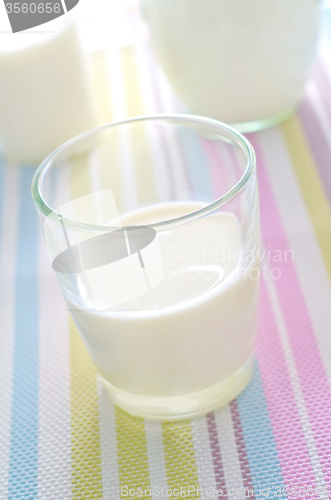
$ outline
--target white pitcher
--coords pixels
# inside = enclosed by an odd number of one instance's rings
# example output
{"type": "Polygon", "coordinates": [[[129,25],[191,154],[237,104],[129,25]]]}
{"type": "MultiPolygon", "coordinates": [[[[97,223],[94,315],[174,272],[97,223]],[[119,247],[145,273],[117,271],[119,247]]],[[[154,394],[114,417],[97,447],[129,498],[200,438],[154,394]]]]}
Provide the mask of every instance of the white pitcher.
{"type": "Polygon", "coordinates": [[[142,13],[149,26],[151,45],[174,89],[192,113],[210,117],[234,125],[243,132],[261,129],[280,122],[292,114],[298,105],[306,79],[313,62],[318,37],[320,13],[320,0],[142,0],[142,13]]]}

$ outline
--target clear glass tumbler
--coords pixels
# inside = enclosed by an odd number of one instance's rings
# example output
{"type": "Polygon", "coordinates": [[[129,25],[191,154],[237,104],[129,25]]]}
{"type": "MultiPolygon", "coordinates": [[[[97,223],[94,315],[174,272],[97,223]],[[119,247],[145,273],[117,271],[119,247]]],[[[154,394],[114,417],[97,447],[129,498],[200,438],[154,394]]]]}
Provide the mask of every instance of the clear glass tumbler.
{"type": "Polygon", "coordinates": [[[232,128],[210,119],[188,115],[139,117],[97,128],[72,139],[49,156],[36,171],[32,186],[32,195],[40,216],[51,263],[78,329],[112,400],[128,413],[146,418],[172,420],[201,415],[227,403],[237,396],[249,381],[252,371],[256,327],[259,277],[259,205],[254,152],[249,142],[232,128]]]}

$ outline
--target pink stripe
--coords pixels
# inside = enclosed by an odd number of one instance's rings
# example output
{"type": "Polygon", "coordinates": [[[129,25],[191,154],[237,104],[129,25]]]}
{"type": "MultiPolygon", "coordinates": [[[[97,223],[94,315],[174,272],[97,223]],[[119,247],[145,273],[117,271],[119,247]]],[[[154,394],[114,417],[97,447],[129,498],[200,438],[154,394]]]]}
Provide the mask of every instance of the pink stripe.
{"type": "Polygon", "coordinates": [[[212,455],[215,479],[217,490],[223,490],[223,495],[220,491],[217,496],[222,499],[227,496],[227,491],[225,483],[222,461],[219,442],[217,432],[215,417],[214,413],[211,413],[206,416],[212,455]]]}
{"type": "Polygon", "coordinates": [[[236,399],[230,403],[230,408],[233,424],[235,436],[236,443],[240,464],[241,471],[245,493],[247,487],[249,495],[247,494],[251,500],[255,499],[254,489],[250,471],[249,463],[247,455],[244,437],[242,428],[241,423],[238,405],[236,399]]]}
{"type": "MultiPolygon", "coordinates": [[[[309,487],[315,486],[315,479],[306,443],[292,389],[271,305],[264,280],[261,278],[260,303],[260,310],[257,341],[257,355],[267,404],[276,444],[280,464],[287,492],[296,491],[292,489],[298,486],[305,487],[306,492],[309,487]]],[[[263,211],[263,204],[261,210],[263,211]]]]}
{"type": "Polygon", "coordinates": [[[213,196],[216,198],[220,198],[227,190],[222,177],[221,173],[222,169],[221,160],[217,150],[214,143],[205,139],[201,140],[202,147],[207,158],[210,168],[211,183],[213,190],[213,196]]]}
{"type": "Polygon", "coordinates": [[[307,98],[301,104],[299,112],[300,119],[304,129],[320,175],[323,184],[330,203],[331,205],[331,172],[330,168],[331,156],[331,150],[329,144],[328,144],[323,131],[312,105],[307,98]]]}
{"type": "Polygon", "coordinates": [[[219,198],[224,195],[239,181],[243,174],[243,170],[239,164],[234,151],[234,146],[218,141],[214,142],[206,139],[202,139],[201,142],[202,147],[210,167],[210,174],[214,198],[219,198]],[[232,180],[228,173],[228,171],[234,167],[235,173],[232,180]]]}
{"type": "MultiPolygon", "coordinates": [[[[331,393],[330,389],[307,309],[298,280],[293,262],[290,260],[286,262],[276,262],[281,272],[281,279],[274,281],[277,291],[300,381],[311,426],[318,451],[322,469],[326,482],[331,480],[330,460],[331,454],[331,393]]],[[[266,244],[270,246],[270,250],[280,250],[282,257],[289,248],[272,193],[265,171],[264,160],[259,148],[258,142],[254,133],[250,138],[256,150],[260,190],[262,231],[266,244]]],[[[307,465],[305,462],[300,470],[300,474],[307,474],[307,465]]],[[[299,467],[295,466],[295,470],[286,470],[285,474],[296,474],[299,467]]],[[[287,453],[291,447],[291,441],[287,442],[287,453]]],[[[281,376],[281,371],[276,371],[274,377],[281,376]]],[[[297,435],[291,434],[290,438],[294,439],[297,435]]],[[[297,453],[303,453],[301,446],[297,453]]]]}
{"type": "Polygon", "coordinates": [[[235,175],[235,179],[236,184],[240,180],[244,173],[243,165],[240,165],[237,157],[235,151],[234,147],[232,144],[224,143],[223,146],[227,152],[229,157],[231,160],[232,166],[234,166],[235,175]]]}

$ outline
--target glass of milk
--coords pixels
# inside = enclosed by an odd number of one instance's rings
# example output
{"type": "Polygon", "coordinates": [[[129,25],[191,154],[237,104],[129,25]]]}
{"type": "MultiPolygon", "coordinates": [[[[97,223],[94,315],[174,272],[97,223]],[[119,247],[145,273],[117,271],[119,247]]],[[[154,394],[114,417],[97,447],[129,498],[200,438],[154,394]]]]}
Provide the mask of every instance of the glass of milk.
{"type": "Polygon", "coordinates": [[[284,120],[294,113],[303,91],[303,87],[314,59],[320,20],[320,0],[141,0],[142,14],[148,25],[151,45],[171,84],[190,112],[230,123],[243,133],[269,127],[284,120]]]}
{"type": "Polygon", "coordinates": [[[140,117],[100,127],[81,135],[60,147],[41,164],[33,179],[32,194],[41,220],[50,259],[67,303],[78,329],[112,400],[128,413],[146,418],[172,420],[202,415],[229,402],[243,390],[252,375],[259,281],[259,207],[254,152],[249,142],[231,127],[210,119],[188,115],[158,115],[150,117],[140,117]]]}
{"type": "MultiPolygon", "coordinates": [[[[95,114],[93,97],[87,61],[83,52],[75,21],[69,13],[35,28],[16,33],[7,30],[1,31],[1,22],[6,19],[9,25],[9,20],[6,13],[1,11],[5,6],[0,7],[0,139],[1,151],[10,162],[37,165],[57,147],[74,136],[95,126],[95,114]]],[[[16,10],[21,5],[12,3],[16,10]]],[[[48,9],[54,4],[47,3],[48,9]]],[[[33,2],[30,7],[36,6],[33,2]]]]}

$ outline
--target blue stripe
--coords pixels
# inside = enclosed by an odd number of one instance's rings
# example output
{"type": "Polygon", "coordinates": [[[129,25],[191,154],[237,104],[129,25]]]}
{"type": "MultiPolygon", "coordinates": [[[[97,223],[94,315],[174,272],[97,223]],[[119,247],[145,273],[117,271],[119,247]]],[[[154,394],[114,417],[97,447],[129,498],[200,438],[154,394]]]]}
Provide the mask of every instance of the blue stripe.
{"type": "Polygon", "coordinates": [[[3,192],[5,188],[4,181],[4,173],[5,169],[4,162],[1,156],[0,157],[0,190],[1,194],[0,201],[0,243],[1,245],[3,232],[2,230],[3,228],[3,218],[4,198],[3,192]]]}
{"type": "Polygon", "coordinates": [[[321,11],[323,12],[322,17],[321,28],[328,36],[329,45],[331,42],[331,8],[329,7],[327,8],[325,8],[321,11]]]}
{"type": "Polygon", "coordinates": [[[8,499],[37,499],[38,473],[38,372],[39,368],[38,341],[38,223],[37,216],[30,193],[30,187],[34,169],[25,167],[20,170],[20,190],[19,233],[15,283],[16,291],[15,316],[15,331],[13,389],[9,472],[8,499]]]}
{"type": "Polygon", "coordinates": [[[189,176],[191,188],[193,192],[193,199],[197,201],[212,202],[213,200],[213,194],[209,162],[204,152],[198,135],[192,130],[181,128],[179,128],[179,133],[180,141],[189,176]]]}
{"type": "Polygon", "coordinates": [[[273,433],[266,402],[263,386],[259,369],[256,362],[254,373],[251,381],[246,389],[237,399],[249,465],[255,494],[257,498],[279,498],[279,491],[284,492],[284,484],[273,433]],[[264,490],[269,487],[269,495],[260,493],[260,490],[264,490]]]}

